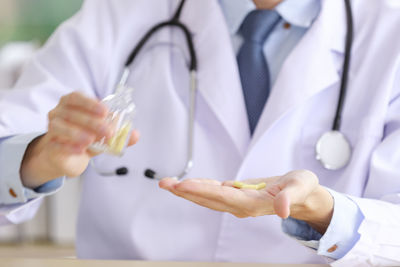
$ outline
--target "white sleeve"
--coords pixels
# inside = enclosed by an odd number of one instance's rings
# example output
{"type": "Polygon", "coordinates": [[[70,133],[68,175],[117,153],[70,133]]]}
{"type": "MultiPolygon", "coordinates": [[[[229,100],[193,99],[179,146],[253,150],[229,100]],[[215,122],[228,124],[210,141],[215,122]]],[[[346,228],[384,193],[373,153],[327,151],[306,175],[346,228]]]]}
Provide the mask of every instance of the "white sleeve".
{"type": "MultiPolygon", "coordinates": [[[[386,115],[384,137],[371,156],[369,175],[365,189],[363,198],[355,197],[351,197],[353,201],[357,204],[363,214],[364,218],[358,230],[360,237],[359,241],[355,245],[344,257],[337,261],[332,263],[332,266],[400,266],[400,92],[398,92],[391,98],[386,115]]],[[[395,90],[399,91],[400,85],[400,75],[398,75],[395,85],[395,90]]]]}

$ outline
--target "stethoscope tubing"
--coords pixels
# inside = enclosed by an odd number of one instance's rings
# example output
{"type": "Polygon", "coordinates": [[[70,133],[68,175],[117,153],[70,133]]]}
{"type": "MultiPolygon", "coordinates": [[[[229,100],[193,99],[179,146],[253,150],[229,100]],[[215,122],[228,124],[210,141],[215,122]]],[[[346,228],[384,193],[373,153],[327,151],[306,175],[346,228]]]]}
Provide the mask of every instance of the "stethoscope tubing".
{"type": "Polygon", "coordinates": [[[332,131],[340,131],[341,125],[342,114],[345,100],[347,91],[349,74],[351,59],[351,54],[353,42],[354,34],[354,24],[353,17],[352,8],[350,0],[346,0],[344,1],[346,13],[347,27],[346,39],[345,44],[345,53],[341,80],[340,91],[337,107],[334,120],[332,127],[332,131]]]}

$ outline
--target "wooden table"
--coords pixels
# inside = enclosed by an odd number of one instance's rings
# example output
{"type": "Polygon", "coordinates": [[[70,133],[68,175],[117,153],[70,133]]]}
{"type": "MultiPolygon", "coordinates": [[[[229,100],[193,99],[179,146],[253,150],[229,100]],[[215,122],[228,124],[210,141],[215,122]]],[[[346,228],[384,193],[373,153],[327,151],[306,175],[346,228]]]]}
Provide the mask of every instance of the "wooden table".
{"type": "Polygon", "coordinates": [[[190,262],[161,262],[139,261],[110,261],[88,260],[62,259],[38,259],[16,258],[0,258],[0,267],[11,267],[243,267],[292,267],[292,266],[299,267],[325,267],[329,265],[313,265],[301,264],[297,265],[283,264],[257,264],[235,263],[212,263],[190,262]]]}

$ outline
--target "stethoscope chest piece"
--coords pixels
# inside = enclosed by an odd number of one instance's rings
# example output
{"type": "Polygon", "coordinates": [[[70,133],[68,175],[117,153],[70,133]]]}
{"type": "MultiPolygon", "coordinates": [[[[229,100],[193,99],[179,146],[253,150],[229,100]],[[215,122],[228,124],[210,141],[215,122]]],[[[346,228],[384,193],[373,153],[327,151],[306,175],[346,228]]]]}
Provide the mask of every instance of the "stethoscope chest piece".
{"type": "Polygon", "coordinates": [[[338,170],[342,168],[347,165],[350,160],[351,156],[351,147],[349,142],[346,138],[342,133],[338,131],[334,130],[327,132],[320,137],[316,145],[316,159],[319,160],[324,167],[329,170],[338,170]]]}

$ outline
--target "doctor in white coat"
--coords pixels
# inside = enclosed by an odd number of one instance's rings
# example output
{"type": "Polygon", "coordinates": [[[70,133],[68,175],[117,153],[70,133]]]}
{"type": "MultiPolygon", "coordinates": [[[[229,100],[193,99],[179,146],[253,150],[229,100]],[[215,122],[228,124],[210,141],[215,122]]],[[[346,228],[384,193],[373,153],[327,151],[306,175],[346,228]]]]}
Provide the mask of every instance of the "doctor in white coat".
{"type": "Polygon", "coordinates": [[[43,196],[53,193],[62,186],[65,176],[77,176],[83,173],[84,185],[77,230],[77,254],[82,258],[219,261],[309,263],[331,262],[334,266],[400,265],[400,152],[400,108],[399,39],[400,5],[394,0],[352,0],[355,32],[348,86],[341,127],[352,148],[351,160],[344,168],[334,171],[325,169],[315,157],[314,147],[319,137],[330,129],[336,109],[343,63],[346,26],[344,0],[290,1],[254,1],[259,8],[274,8],[282,15],[274,38],[285,42],[275,42],[275,51],[284,50],[292,29],[299,40],[281,60],[279,71],[271,67],[273,87],[254,132],[250,132],[236,56],[238,43],[234,35],[247,12],[255,8],[251,1],[187,0],[180,19],[190,28],[199,60],[197,107],[195,116],[194,167],[183,182],[167,178],[159,183],[143,176],[144,169],[153,168],[162,175],[173,176],[181,170],[186,160],[189,75],[186,62],[187,52],[183,35],[171,28],[157,33],[131,68],[128,84],[135,87],[134,98],[138,109],[135,124],[141,135],[139,143],[137,131],[132,134],[131,144],[138,142],[120,158],[93,154],[87,149],[91,142],[109,132],[104,120],[106,109],[98,100],[112,93],[127,57],[142,35],[155,23],[170,19],[179,1],[141,0],[121,2],[106,0],[87,0],[79,13],[61,26],[45,46],[27,66],[15,89],[0,99],[0,179],[1,223],[17,223],[32,218],[43,196]],[[234,189],[231,181],[258,178],[267,183],[267,188],[259,191],[234,189]],[[314,16],[303,25],[295,10],[306,10],[316,4],[314,16]],[[127,166],[130,172],[124,176],[98,174],[114,171],[121,166],[127,166]],[[237,8],[244,14],[233,19],[230,10],[237,8]],[[96,167],[87,167],[92,156],[96,167]],[[190,201],[173,196],[167,190],[190,201]]]}

